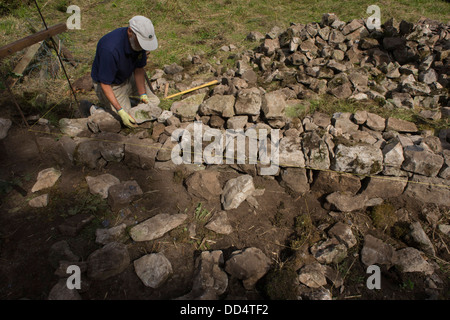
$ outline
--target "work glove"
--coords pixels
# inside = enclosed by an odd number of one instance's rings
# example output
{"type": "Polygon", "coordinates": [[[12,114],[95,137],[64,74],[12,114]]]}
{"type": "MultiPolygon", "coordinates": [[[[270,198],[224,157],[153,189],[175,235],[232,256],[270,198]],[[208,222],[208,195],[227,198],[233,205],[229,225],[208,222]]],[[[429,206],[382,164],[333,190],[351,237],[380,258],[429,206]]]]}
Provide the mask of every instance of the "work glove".
{"type": "Polygon", "coordinates": [[[132,128],[137,127],[136,122],[137,121],[122,108],[117,112],[120,117],[121,117],[123,124],[129,128],[132,128]]]}
{"type": "Polygon", "coordinates": [[[147,104],[149,103],[149,99],[147,95],[148,94],[144,94],[140,95],[140,102],[147,104]]]}

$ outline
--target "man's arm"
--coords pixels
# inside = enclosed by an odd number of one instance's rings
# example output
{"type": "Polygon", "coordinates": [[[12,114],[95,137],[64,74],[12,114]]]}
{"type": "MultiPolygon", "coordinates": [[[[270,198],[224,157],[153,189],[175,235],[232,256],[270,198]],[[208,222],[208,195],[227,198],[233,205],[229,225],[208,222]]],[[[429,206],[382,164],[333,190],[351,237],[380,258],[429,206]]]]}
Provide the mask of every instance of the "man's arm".
{"type": "Polygon", "coordinates": [[[139,96],[140,95],[146,94],[145,83],[145,72],[144,68],[136,68],[134,72],[136,85],[138,92],[139,96]]]}
{"type": "Polygon", "coordinates": [[[107,84],[101,83],[101,87],[106,97],[109,101],[114,107],[117,111],[121,109],[121,107],[115,95],[111,86],[107,84]]]}

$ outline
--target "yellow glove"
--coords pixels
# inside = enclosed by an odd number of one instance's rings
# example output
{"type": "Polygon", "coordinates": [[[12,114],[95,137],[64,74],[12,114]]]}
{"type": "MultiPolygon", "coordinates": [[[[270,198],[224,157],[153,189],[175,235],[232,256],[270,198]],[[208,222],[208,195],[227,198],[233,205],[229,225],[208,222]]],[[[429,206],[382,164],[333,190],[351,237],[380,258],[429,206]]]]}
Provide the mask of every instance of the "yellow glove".
{"type": "Polygon", "coordinates": [[[120,117],[121,117],[123,124],[129,128],[138,127],[136,124],[136,120],[124,110],[122,108],[117,112],[120,117]]]}
{"type": "Polygon", "coordinates": [[[147,95],[148,94],[144,94],[140,95],[140,102],[147,104],[149,103],[149,99],[147,95]]]}

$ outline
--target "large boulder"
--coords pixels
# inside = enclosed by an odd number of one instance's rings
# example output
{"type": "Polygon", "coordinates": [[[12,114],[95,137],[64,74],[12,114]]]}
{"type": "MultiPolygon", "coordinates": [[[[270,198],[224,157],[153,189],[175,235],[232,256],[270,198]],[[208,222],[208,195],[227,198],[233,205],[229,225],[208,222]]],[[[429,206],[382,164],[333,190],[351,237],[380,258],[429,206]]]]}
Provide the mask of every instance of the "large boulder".
{"type": "Polygon", "coordinates": [[[348,146],[341,144],[335,148],[335,157],[331,167],[331,169],[341,172],[347,172],[364,175],[373,175],[382,171],[383,167],[383,155],[380,149],[375,146],[369,145],[360,145],[348,146]]]}

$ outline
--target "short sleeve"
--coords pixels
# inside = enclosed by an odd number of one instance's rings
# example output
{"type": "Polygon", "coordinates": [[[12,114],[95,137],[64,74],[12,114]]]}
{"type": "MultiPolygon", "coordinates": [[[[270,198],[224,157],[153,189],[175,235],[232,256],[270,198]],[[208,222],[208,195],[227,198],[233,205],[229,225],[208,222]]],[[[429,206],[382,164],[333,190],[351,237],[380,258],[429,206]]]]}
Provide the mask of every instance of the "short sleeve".
{"type": "Polygon", "coordinates": [[[142,68],[146,66],[147,62],[147,56],[145,51],[143,51],[142,54],[141,60],[140,58],[136,65],[136,68],[142,68]]]}

